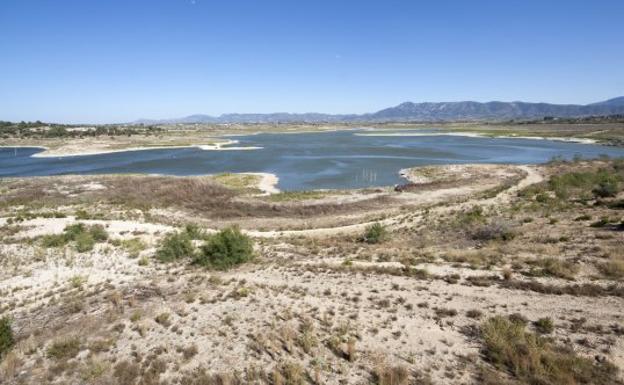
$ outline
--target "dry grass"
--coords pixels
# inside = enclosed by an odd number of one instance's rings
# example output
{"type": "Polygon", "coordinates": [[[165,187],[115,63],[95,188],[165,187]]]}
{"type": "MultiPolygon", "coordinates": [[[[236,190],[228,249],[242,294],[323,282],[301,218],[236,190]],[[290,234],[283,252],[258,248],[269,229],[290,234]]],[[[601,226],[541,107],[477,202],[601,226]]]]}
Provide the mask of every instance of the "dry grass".
{"type": "Polygon", "coordinates": [[[579,356],[570,350],[554,345],[546,339],[526,331],[524,323],[511,321],[500,316],[488,319],[482,326],[481,330],[484,346],[483,353],[486,359],[496,367],[509,373],[522,382],[532,384],[567,385],[593,384],[597,385],[620,384],[617,375],[618,369],[608,362],[596,363],[589,359],[579,356]]]}

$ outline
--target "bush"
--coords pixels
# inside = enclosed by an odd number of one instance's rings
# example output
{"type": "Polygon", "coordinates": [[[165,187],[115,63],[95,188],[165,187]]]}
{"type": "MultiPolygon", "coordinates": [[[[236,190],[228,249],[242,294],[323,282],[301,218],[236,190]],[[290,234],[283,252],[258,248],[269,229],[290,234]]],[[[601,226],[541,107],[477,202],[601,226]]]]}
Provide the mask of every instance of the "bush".
{"type": "Polygon", "coordinates": [[[541,334],[549,334],[553,332],[554,330],[554,324],[551,318],[547,317],[543,317],[545,318],[541,318],[534,322],[534,325],[537,331],[541,334]]]}
{"type": "Polygon", "coordinates": [[[97,242],[103,242],[107,240],[108,238],[108,234],[104,227],[104,226],[97,224],[96,225],[90,226],[88,230],[93,239],[97,242]]]}
{"type": "Polygon", "coordinates": [[[79,353],[80,349],[80,339],[73,337],[75,338],[67,338],[58,340],[53,342],[48,348],[46,352],[47,357],[59,360],[67,359],[75,357],[79,353]]]}
{"type": "Polygon", "coordinates": [[[579,270],[579,266],[572,262],[551,257],[538,259],[533,262],[538,268],[531,269],[530,275],[537,276],[552,276],[565,279],[573,279],[579,270]]]}
{"type": "Polygon", "coordinates": [[[156,258],[161,262],[171,262],[184,257],[194,256],[194,248],[190,238],[186,233],[174,233],[166,236],[161,243],[159,248],[156,253],[156,258]]]}
{"type": "Polygon", "coordinates": [[[67,244],[67,240],[63,234],[53,234],[51,235],[47,235],[43,236],[41,241],[41,245],[46,248],[56,248],[65,246],[67,244]]]}
{"type": "Polygon", "coordinates": [[[513,239],[516,235],[509,224],[506,222],[498,220],[478,227],[473,231],[472,238],[475,240],[487,241],[494,240],[501,240],[508,241],[513,239]]]}
{"type": "Polygon", "coordinates": [[[201,248],[201,252],[195,257],[195,263],[205,266],[225,270],[238,264],[246,262],[253,258],[253,241],[247,236],[241,233],[239,229],[235,227],[231,227],[223,230],[209,237],[206,243],[201,248]]]}
{"type": "Polygon", "coordinates": [[[618,383],[613,380],[617,377],[617,367],[607,362],[596,363],[591,359],[579,356],[572,351],[554,345],[547,339],[525,331],[525,325],[499,316],[488,319],[481,327],[481,334],[484,344],[483,352],[486,359],[498,368],[507,371],[523,383],[538,384],[561,385],[593,384],[602,385],[618,383]]]}
{"type": "Polygon", "coordinates": [[[367,243],[371,244],[375,244],[384,242],[388,237],[388,232],[385,226],[378,222],[377,222],[367,227],[363,236],[362,235],[362,240],[367,243]]]}
{"type": "Polygon", "coordinates": [[[12,348],[15,343],[11,322],[11,319],[7,316],[0,318],[0,361],[6,353],[12,348]]]}
{"type": "Polygon", "coordinates": [[[77,223],[75,224],[66,226],[64,229],[64,235],[68,241],[72,241],[73,240],[79,235],[85,232],[86,230],[86,226],[82,223],[77,223]]]}
{"type": "Polygon", "coordinates": [[[613,197],[617,195],[618,191],[618,185],[616,181],[612,180],[606,180],[599,183],[597,187],[593,189],[592,193],[593,192],[595,196],[604,198],[609,197],[613,197]]]}
{"type": "Polygon", "coordinates": [[[77,251],[80,252],[86,252],[92,250],[96,242],[91,234],[86,232],[84,232],[77,235],[76,235],[74,239],[76,243],[75,246],[77,251]]]}
{"type": "Polygon", "coordinates": [[[77,223],[75,224],[66,226],[63,233],[58,235],[47,235],[42,238],[42,247],[62,247],[71,242],[75,242],[76,249],[80,252],[84,252],[92,250],[96,242],[102,242],[108,240],[108,234],[102,225],[85,226],[83,223],[77,223]]]}
{"type": "Polygon", "coordinates": [[[205,231],[199,228],[199,226],[195,224],[190,223],[185,225],[184,232],[190,239],[195,240],[199,240],[206,239],[207,235],[205,231]]]}
{"type": "Polygon", "coordinates": [[[607,277],[617,279],[624,277],[624,260],[615,260],[615,259],[607,262],[598,264],[597,267],[600,272],[607,277]]]}

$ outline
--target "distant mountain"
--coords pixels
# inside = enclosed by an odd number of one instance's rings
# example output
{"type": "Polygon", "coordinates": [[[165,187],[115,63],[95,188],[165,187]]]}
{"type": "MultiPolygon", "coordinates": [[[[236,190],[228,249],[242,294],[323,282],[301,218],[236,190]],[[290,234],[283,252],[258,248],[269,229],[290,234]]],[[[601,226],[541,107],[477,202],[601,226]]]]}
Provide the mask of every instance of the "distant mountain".
{"type": "Polygon", "coordinates": [[[357,114],[337,115],[318,113],[276,113],[260,114],[240,113],[224,114],[217,117],[206,115],[193,115],[182,118],[161,120],[153,120],[143,119],[134,123],[156,124],[177,123],[328,123],[353,122],[370,123],[378,122],[456,121],[499,121],[515,119],[538,119],[546,117],[564,118],[624,114],[624,96],[600,102],[584,105],[517,102],[503,102],[495,101],[484,103],[471,101],[426,103],[417,103],[407,102],[372,113],[364,114],[357,114]]]}
{"type": "Polygon", "coordinates": [[[624,96],[621,96],[604,101],[592,104],[589,106],[606,106],[619,107],[624,106],[624,96]]]}

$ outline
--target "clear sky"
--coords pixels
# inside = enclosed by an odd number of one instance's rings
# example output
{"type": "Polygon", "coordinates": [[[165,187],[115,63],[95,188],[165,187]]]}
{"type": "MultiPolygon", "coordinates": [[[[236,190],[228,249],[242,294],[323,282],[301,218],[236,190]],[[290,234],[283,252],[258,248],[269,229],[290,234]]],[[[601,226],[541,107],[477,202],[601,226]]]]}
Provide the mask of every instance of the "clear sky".
{"type": "Polygon", "coordinates": [[[308,112],[351,113],[371,112],[406,101],[517,100],[562,103],[588,103],[624,94],[624,0],[601,1],[551,0],[444,1],[336,0],[0,0],[0,120],[38,120],[62,122],[123,122],[143,118],[167,118],[199,113],[216,115],[231,112],[308,112]]]}

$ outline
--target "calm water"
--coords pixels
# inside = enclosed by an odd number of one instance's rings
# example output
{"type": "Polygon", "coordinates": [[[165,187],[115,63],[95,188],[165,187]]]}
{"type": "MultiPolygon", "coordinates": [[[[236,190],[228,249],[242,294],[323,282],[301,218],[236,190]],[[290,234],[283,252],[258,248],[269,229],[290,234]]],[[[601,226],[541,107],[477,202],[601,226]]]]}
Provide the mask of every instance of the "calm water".
{"type": "Polygon", "coordinates": [[[336,132],[289,134],[264,134],[233,137],[240,142],[237,146],[260,146],[264,149],[244,151],[207,151],[193,148],[137,151],[97,155],[56,158],[32,158],[31,155],[42,150],[31,148],[19,148],[16,155],[13,148],[0,148],[0,176],[32,176],[68,174],[136,173],[179,175],[196,175],[229,172],[268,172],[276,174],[280,179],[279,188],[285,190],[300,190],[322,188],[350,188],[389,185],[405,182],[398,174],[400,169],[421,165],[461,163],[544,163],[556,156],[571,158],[577,154],[587,158],[594,158],[604,154],[614,157],[624,157],[624,148],[530,139],[494,139],[436,135],[426,136],[358,136],[369,131],[338,131],[336,132]]]}

